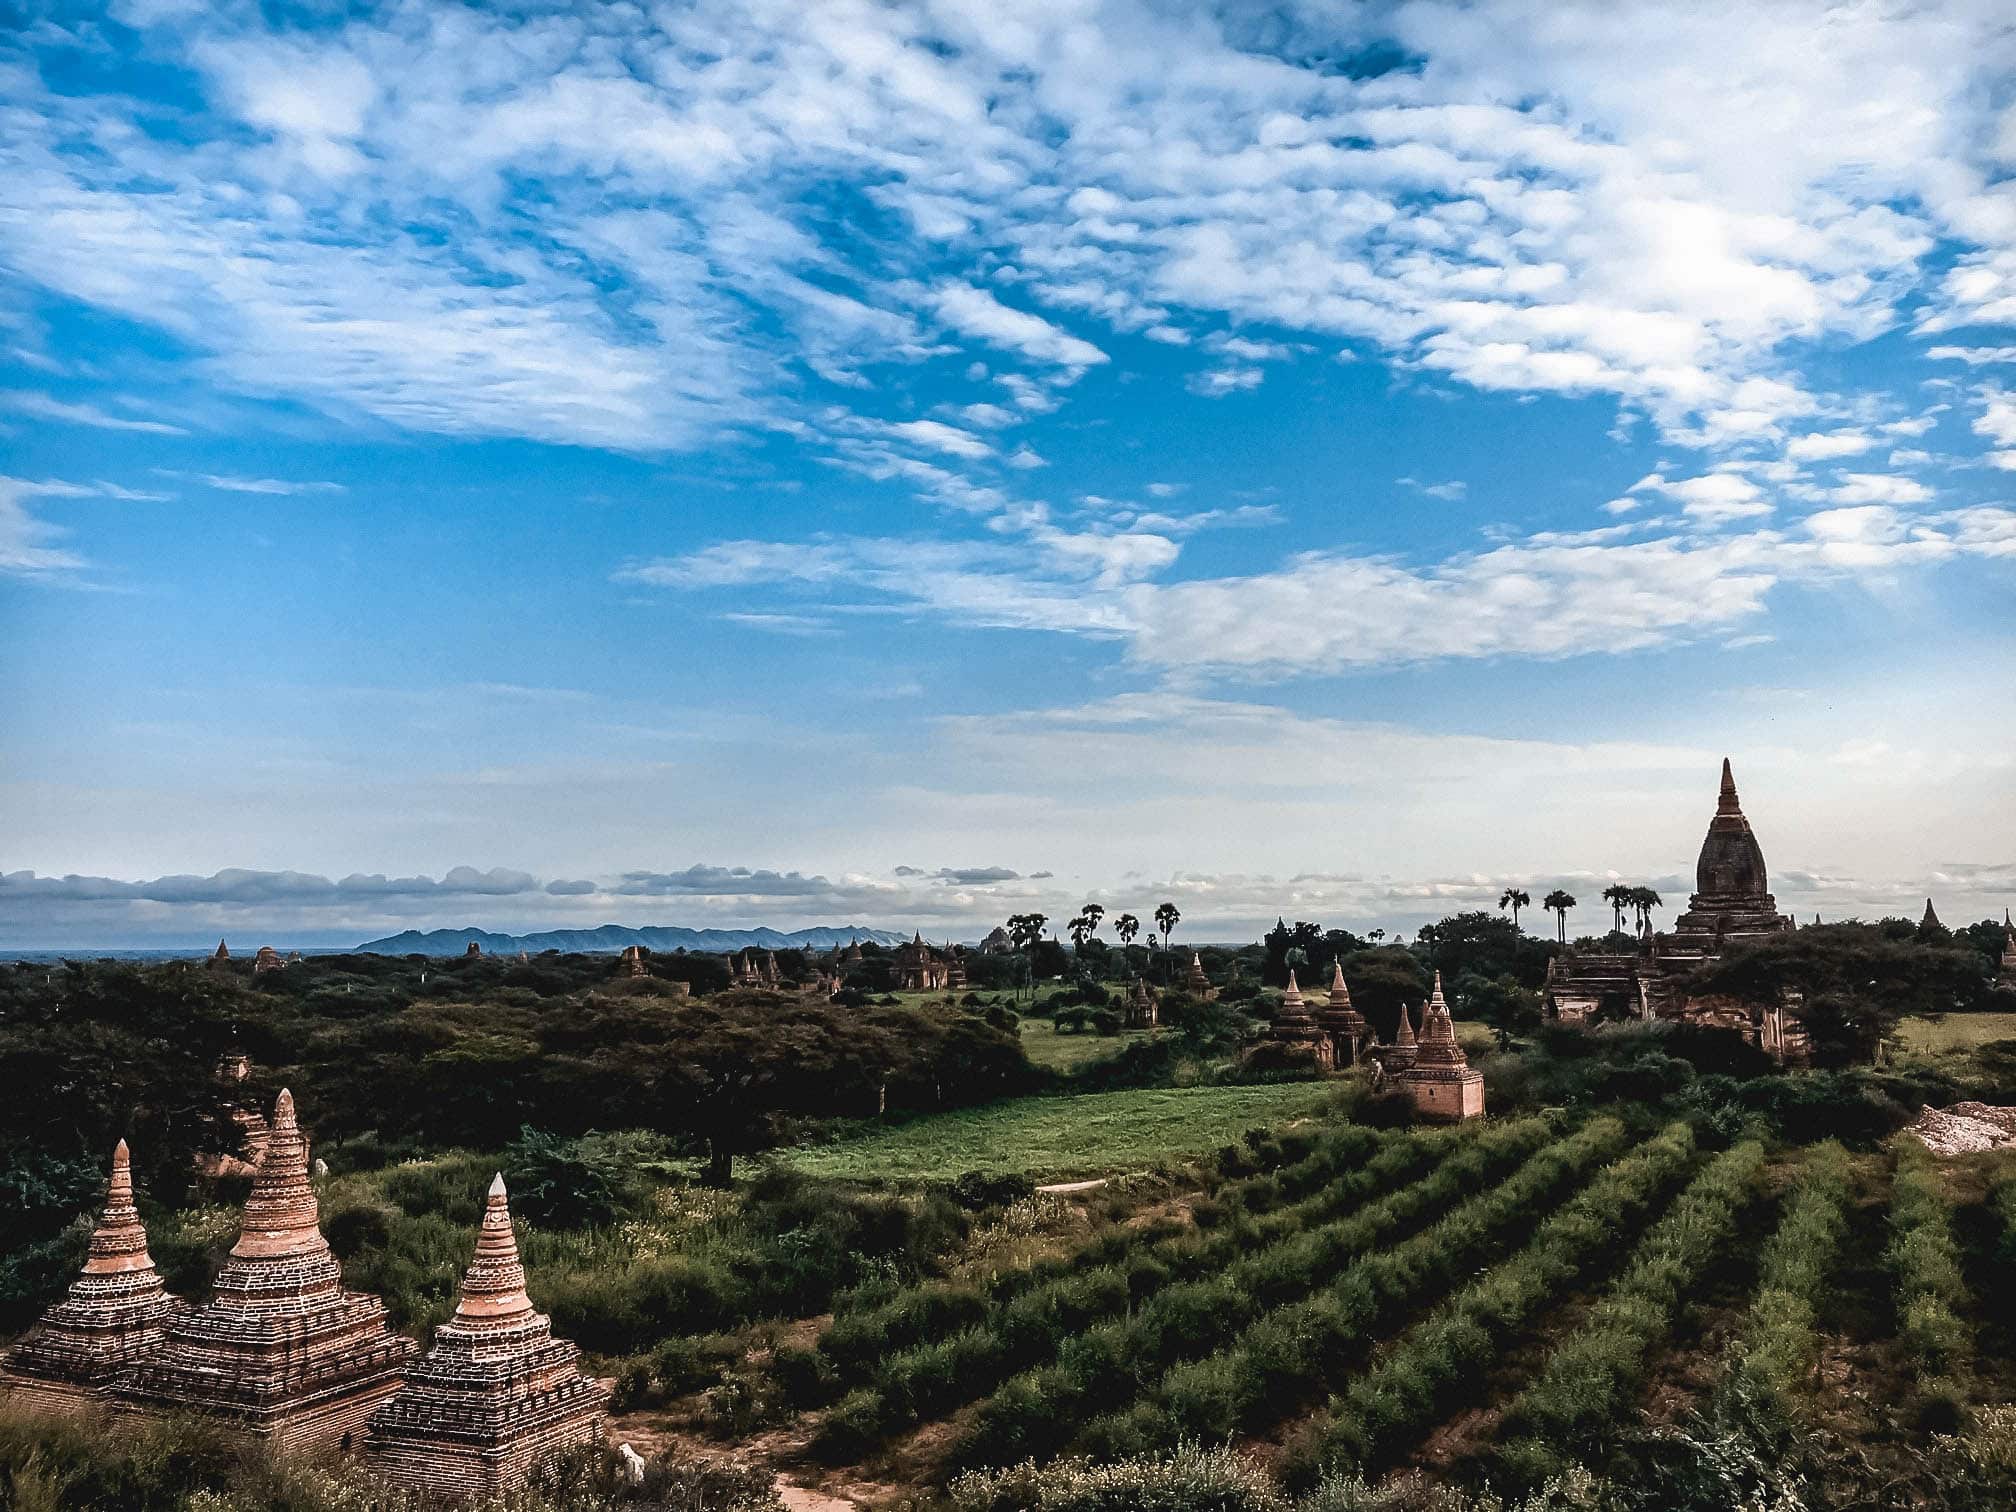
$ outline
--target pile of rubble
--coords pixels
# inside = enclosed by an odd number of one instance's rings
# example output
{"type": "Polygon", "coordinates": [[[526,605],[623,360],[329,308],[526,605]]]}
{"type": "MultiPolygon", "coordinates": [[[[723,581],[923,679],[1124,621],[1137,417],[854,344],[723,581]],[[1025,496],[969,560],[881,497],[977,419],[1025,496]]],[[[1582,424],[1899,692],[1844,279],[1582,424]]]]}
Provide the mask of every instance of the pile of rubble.
{"type": "Polygon", "coordinates": [[[1907,1129],[1936,1154],[1947,1155],[1971,1153],[1999,1148],[2016,1140],[2016,1108],[1997,1107],[1965,1100],[1944,1111],[1927,1106],[1907,1129]]]}

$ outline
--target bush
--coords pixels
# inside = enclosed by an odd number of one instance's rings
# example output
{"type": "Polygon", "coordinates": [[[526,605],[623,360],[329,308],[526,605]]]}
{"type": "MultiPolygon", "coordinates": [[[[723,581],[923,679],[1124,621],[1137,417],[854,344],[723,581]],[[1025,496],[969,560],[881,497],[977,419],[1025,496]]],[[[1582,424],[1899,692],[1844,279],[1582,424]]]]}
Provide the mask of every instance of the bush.
{"type": "Polygon", "coordinates": [[[1965,1381],[1971,1372],[1974,1332],[1963,1316],[1969,1298],[1948,1202],[1935,1157],[1916,1139],[1905,1137],[1898,1141],[1887,1260],[1895,1274],[1900,1341],[1917,1372],[1921,1424],[1947,1432],[1958,1428],[1966,1399],[1965,1381]]]}

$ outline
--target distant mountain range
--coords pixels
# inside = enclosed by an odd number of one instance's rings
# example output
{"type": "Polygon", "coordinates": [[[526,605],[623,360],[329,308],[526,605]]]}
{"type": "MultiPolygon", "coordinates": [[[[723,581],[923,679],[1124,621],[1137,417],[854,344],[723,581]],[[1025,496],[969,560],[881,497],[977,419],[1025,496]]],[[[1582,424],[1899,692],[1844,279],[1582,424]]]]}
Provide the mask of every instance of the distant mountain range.
{"type": "Polygon", "coordinates": [[[473,928],[406,931],[355,946],[356,952],[389,955],[463,955],[472,941],[487,954],[536,954],[547,949],[584,953],[617,953],[634,944],[663,954],[682,949],[697,952],[733,952],[753,947],[767,949],[799,948],[826,949],[859,941],[898,946],[910,937],[902,934],[860,926],[816,927],[787,932],[762,927],[746,930],[673,927],[629,927],[610,924],[586,930],[559,929],[520,935],[502,934],[473,928]]]}

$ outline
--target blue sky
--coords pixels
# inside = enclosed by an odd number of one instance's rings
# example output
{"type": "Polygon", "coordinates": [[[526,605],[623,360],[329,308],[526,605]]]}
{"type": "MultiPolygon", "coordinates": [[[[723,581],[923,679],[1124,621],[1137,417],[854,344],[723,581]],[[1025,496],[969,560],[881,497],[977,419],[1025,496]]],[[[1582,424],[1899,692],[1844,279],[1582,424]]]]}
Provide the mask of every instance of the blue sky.
{"type": "Polygon", "coordinates": [[[1235,937],[1281,914],[1389,929],[1565,882],[1593,929],[1608,879],[1650,880],[1679,905],[1722,754],[1732,756],[1786,906],[1836,917],[1923,906],[1977,919],[2015,896],[2016,35],[2000,6],[1163,5],[241,6],[130,0],[31,8],[0,48],[0,945],[189,942],[237,931],[312,944],[423,924],[866,922],[969,935],[1013,911],[1180,904],[1200,937],[1235,937]]]}

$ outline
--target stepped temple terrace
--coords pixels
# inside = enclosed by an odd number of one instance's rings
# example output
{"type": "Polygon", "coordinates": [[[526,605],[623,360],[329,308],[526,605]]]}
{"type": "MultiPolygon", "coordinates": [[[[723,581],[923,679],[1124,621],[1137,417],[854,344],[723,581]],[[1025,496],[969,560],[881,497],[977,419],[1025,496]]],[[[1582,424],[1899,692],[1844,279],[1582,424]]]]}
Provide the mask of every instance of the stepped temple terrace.
{"type": "Polygon", "coordinates": [[[493,1186],[455,1313],[417,1363],[415,1342],[391,1330],[377,1298],[343,1289],[338,1265],[321,1231],[307,1152],[290,1093],[279,1093],[237,1239],[207,1301],[194,1308],[168,1293],[154,1267],[135,1202],[127,1145],[121,1140],[114,1154],[106,1200],[80,1277],[0,1361],[0,1399],[38,1413],[124,1420],[169,1413],[199,1413],[280,1450],[312,1453],[355,1449],[368,1441],[372,1460],[390,1481],[455,1497],[509,1493],[557,1454],[599,1438],[607,1394],[578,1370],[575,1346],[553,1337],[549,1320],[531,1307],[500,1177],[493,1186]]]}
{"type": "Polygon", "coordinates": [[[427,1353],[407,1370],[403,1386],[369,1420],[367,1454],[388,1479],[443,1495],[496,1496],[522,1485],[533,1471],[561,1452],[597,1441],[607,1392],[577,1369],[577,1348],[552,1336],[550,1319],[534,1310],[526,1291],[501,1173],[490,1188],[472,1262],[464,1278],[455,1313],[436,1332],[427,1353]]]}
{"type": "Polygon", "coordinates": [[[320,1230],[318,1204],[310,1183],[307,1145],[297,1125],[291,1093],[279,1093],[268,1142],[244,1212],[241,1232],[206,1304],[172,1319],[160,1348],[139,1361],[112,1389],[120,1409],[132,1412],[191,1410],[215,1416],[284,1448],[330,1449],[353,1441],[373,1408],[396,1390],[414,1344],[388,1327],[383,1306],[374,1297],[343,1291],[338,1264],[320,1230]]]}
{"type": "Polygon", "coordinates": [[[128,1147],[121,1139],[114,1153],[104,1209],[90,1240],[87,1261],[65,1297],[44,1315],[0,1363],[0,1391],[18,1403],[59,1412],[75,1412],[101,1401],[99,1393],[123,1368],[159,1348],[167,1321],[185,1305],[167,1293],[148,1251],[146,1234],[134,1202],[128,1147]]]}
{"type": "Polygon", "coordinates": [[[1734,945],[1766,940],[1793,930],[1793,920],[1777,912],[1761,847],[1741,807],[1730,763],[1724,759],[1717,805],[1696,862],[1696,890],[1670,933],[1643,928],[1635,951],[1570,952],[1551,961],[1543,993],[1545,1011],[1564,1022],[1587,1022],[1600,1016],[1673,1020],[1738,1029],[1781,1062],[1805,1056],[1804,1035],[1790,1003],[1757,1012],[1747,1005],[1691,995],[1685,984],[1690,974],[1734,945]]]}

